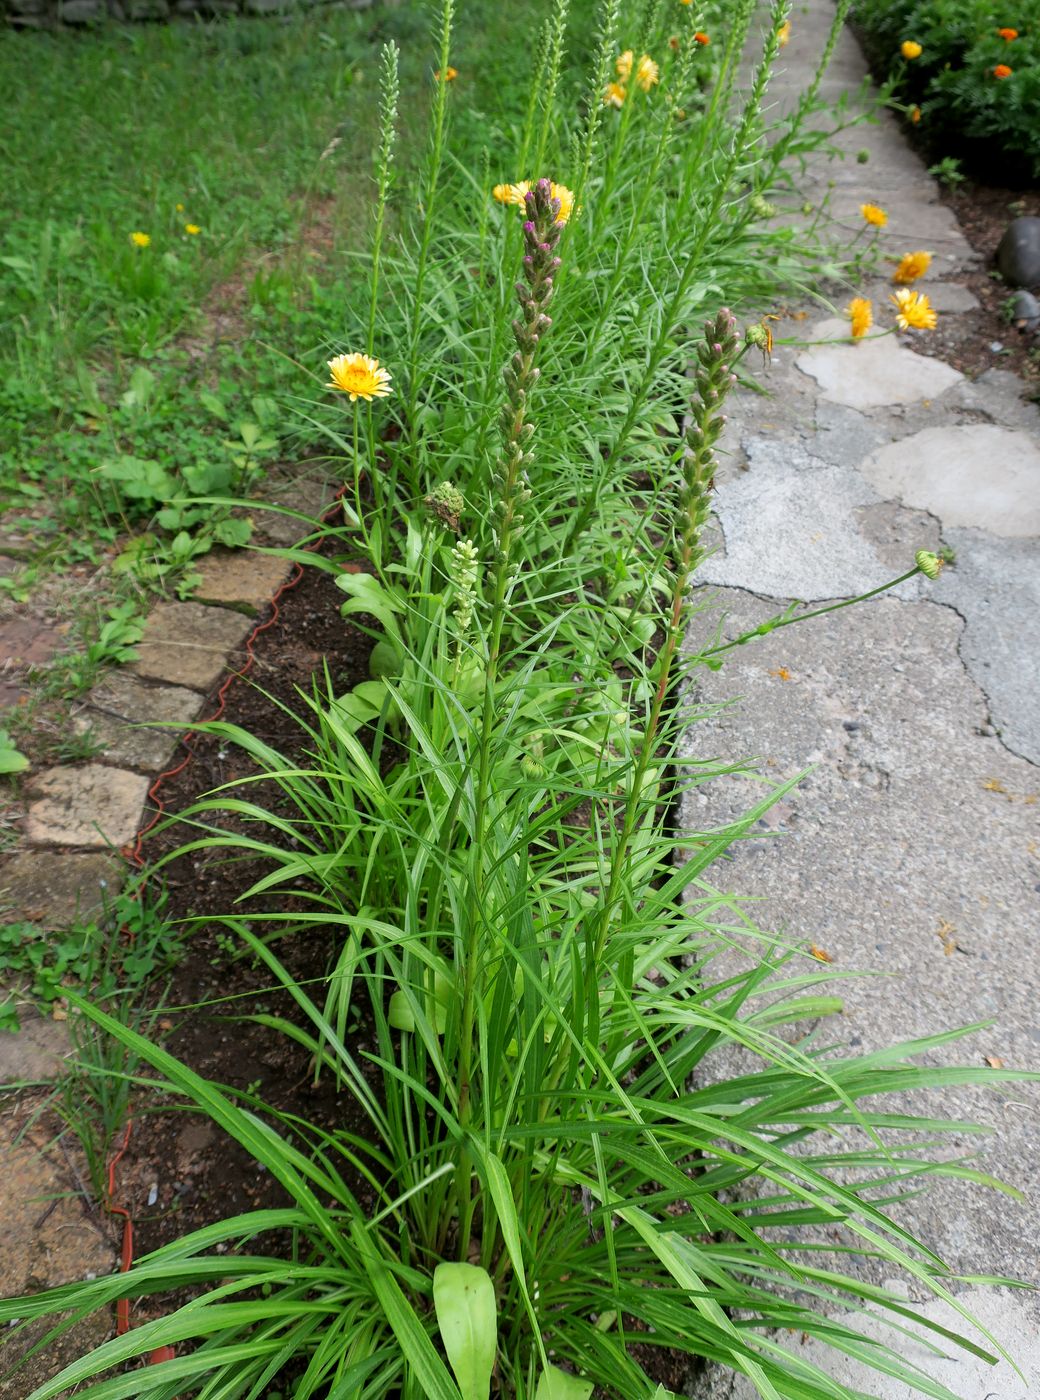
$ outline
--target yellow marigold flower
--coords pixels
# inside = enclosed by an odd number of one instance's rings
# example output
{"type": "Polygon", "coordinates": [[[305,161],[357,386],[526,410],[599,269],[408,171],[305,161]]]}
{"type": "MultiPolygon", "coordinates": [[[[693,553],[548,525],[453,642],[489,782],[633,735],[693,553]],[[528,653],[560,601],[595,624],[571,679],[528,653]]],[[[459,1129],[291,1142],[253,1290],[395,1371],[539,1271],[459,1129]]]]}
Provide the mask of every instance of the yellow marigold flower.
{"type": "Polygon", "coordinates": [[[937,314],[931,306],[926,295],[902,288],[891,296],[890,300],[897,308],[896,322],[902,330],[915,329],[934,329],[937,323],[937,314]]]}
{"type": "Polygon", "coordinates": [[[909,119],[911,123],[916,125],[920,122],[922,115],[922,109],[916,105],[910,110],[909,119]]]}
{"type": "Polygon", "coordinates": [[[697,31],[694,35],[694,40],[699,44],[706,47],[710,42],[710,36],[706,33],[702,31],[697,31]]]}
{"type": "Polygon", "coordinates": [[[1011,76],[1013,71],[1008,65],[1002,64],[997,64],[993,70],[993,76],[998,79],[1005,79],[1011,76]]]}
{"type": "Polygon", "coordinates": [[[151,238],[149,234],[139,231],[135,231],[130,234],[130,240],[133,245],[139,248],[146,248],[150,246],[151,238]]]}
{"type": "Polygon", "coordinates": [[[778,43],[781,48],[786,47],[790,39],[792,27],[792,23],[788,20],[781,26],[777,32],[778,43]]]}
{"type": "Polygon", "coordinates": [[[553,182],[550,189],[551,198],[560,202],[560,208],[556,218],[556,224],[566,224],[571,216],[574,205],[574,194],[567,186],[553,182]]]}
{"type": "Polygon", "coordinates": [[[862,338],[873,325],[872,303],[869,299],[857,297],[851,301],[846,309],[846,313],[851,322],[851,333],[854,339],[862,338]]]}
{"type": "Polygon", "coordinates": [[[1016,40],[1018,37],[1018,31],[1013,28],[1007,27],[1002,27],[997,30],[999,37],[1009,42],[1016,40]]]}
{"type": "Polygon", "coordinates": [[[865,203],[860,206],[860,212],[865,221],[869,224],[880,228],[886,226],[888,218],[887,213],[878,206],[869,203],[865,203]]]}
{"type": "Polygon", "coordinates": [[[902,43],[900,51],[904,59],[909,60],[914,60],[918,58],[923,51],[921,44],[915,41],[907,40],[902,43]]]}
{"type": "Polygon", "coordinates": [[[649,92],[652,86],[659,82],[659,68],[657,63],[645,53],[640,57],[636,72],[636,82],[644,92],[649,92]]]}
{"type": "Polygon", "coordinates": [[[617,58],[615,66],[617,75],[623,83],[628,81],[632,71],[634,59],[634,54],[632,50],[626,50],[617,58]]]}
{"type": "MultiPolygon", "coordinates": [[[[458,71],[453,67],[449,65],[446,69],[444,74],[446,82],[452,82],[458,75],[458,71]]],[[[436,80],[439,82],[441,78],[441,70],[437,69],[434,75],[436,80]]]]}
{"type": "Polygon", "coordinates": [[[339,355],[327,362],[332,377],[326,386],[349,395],[351,403],[360,398],[367,400],[388,396],[391,392],[389,371],[379,365],[378,360],[362,353],[353,352],[339,355]]]}
{"type": "Polygon", "coordinates": [[[603,99],[604,105],[620,108],[623,106],[627,93],[626,87],[616,82],[610,82],[605,90],[603,99]]]}
{"type": "Polygon", "coordinates": [[[928,271],[932,258],[932,253],[925,251],[917,251],[903,255],[893,274],[893,282],[900,284],[909,285],[923,276],[928,271]]]}
{"type": "Polygon", "coordinates": [[[201,231],[201,227],[192,223],[187,223],[184,227],[185,233],[192,236],[198,235],[201,231]]]}

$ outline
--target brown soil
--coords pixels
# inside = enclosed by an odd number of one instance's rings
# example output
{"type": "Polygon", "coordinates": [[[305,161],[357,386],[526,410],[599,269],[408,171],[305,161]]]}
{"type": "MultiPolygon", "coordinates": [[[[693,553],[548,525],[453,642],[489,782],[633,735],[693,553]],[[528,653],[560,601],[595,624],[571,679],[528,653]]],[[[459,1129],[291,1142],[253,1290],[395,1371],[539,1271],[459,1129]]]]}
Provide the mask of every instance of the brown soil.
{"type": "Polygon", "coordinates": [[[1009,220],[1019,214],[1040,215],[1040,191],[1020,193],[1009,189],[966,183],[959,188],[943,191],[943,199],[954,211],[965,235],[982,259],[980,266],[961,273],[957,279],[968,286],[981,303],[978,309],[953,316],[940,316],[936,331],[914,338],[914,349],[944,359],[972,379],[994,367],[1019,374],[1033,395],[1040,393],[1040,337],[1019,331],[1008,319],[1004,309],[1014,290],[1006,285],[994,270],[995,251],[1009,220]]]}

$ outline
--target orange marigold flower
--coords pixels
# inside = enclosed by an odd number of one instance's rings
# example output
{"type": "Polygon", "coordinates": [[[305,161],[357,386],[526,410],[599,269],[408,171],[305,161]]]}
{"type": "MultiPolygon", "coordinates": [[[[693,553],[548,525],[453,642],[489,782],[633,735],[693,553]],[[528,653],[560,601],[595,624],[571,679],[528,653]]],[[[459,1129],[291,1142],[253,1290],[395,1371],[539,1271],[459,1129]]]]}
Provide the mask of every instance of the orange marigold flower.
{"type": "Polygon", "coordinates": [[[937,313],[931,306],[926,295],[912,291],[907,288],[902,288],[889,298],[897,309],[896,321],[901,330],[916,329],[934,329],[937,323],[937,313]]]}
{"type": "Polygon", "coordinates": [[[911,123],[916,125],[920,122],[922,115],[921,107],[915,105],[909,112],[909,119],[911,123]]]}
{"type": "Polygon", "coordinates": [[[998,79],[1005,79],[1011,76],[1013,71],[1010,67],[1004,64],[997,64],[993,70],[993,76],[998,79]]]}
{"type": "MultiPolygon", "coordinates": [[[[458,71],[453,67],[449,65],[445,70],[444,77],[446,82],[452,82],[458,75],[458,71]]],[[[441,70],[437,69],[434,75],[436,80],[440,82],[441,76],[441,70]]]]}
{"type": "Polygon", "coordinates": [[[699,44],[706,47],[710,42],[710,36],[706,33],[702,31],[697,31],[694,35],[694,40],[699,44]]]}
{"type": "Polygon", "coordinates": [[[860,206],[860,212],[863,218],[867,223],[876,227],[884,227],[887,223],[888,217],[886,212],[878,206],[870,203],[865,203],[860,206]]]}
{"type": "Polygon", "coordinates": [[[862,338],[873,325],[872,303],[869,299],[857,297],[851,301],[846,309],[846,314],[851,322],[851,332],[854,339],[862,338]]]}
{"type": "Polygon", "coordinates": [[[1002,27],[997,30],[999,37],[1009,42],[1016,40],[1018,37],[1018,31],[1013,28],[1007,27],[1002,27]]]}
{"type": "Polygon", "coordinates": [[[681,46],[679,36],[673,35],[669,37],[668,42],[669,48],[674,52],[678,52],[681,46]]]}
{"type": "Polygon", "coordinates": [[[898,284],[909,285],[925,275],[930,265],[932,258],[932,253],[923,250],[905,254],[901,259],[893,274],[893,281],[898,284]]]}
{"type": "Polygon", "coordinates": [[[908,40],[902,43],[900,50],[903,58],[907,60],[916,60],[923,52],[922,45],[916,41],[908,40]]]}

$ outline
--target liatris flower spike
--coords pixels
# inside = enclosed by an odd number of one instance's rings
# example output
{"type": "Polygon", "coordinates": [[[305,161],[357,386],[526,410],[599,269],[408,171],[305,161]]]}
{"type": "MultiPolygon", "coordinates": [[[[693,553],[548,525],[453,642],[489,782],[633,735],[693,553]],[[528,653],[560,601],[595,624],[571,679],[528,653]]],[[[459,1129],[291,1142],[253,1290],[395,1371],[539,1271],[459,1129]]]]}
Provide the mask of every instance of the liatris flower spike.
{"type": "Polygon", "coordinates": [[[684,486],[680,503],[680,529],[683,567],[688,573],[697,565],[700,534],[710,514],[710,493],[714,483],[716,464],[714,445],[725,428],[726,418],[720,411],[724,398],[737,380],[731,369],[739,350],[736,318],[724,307],[713,320],[705,323],[703,340],[697,350],[698,366],[695,375],[695,393],[691,409],[691,422],[686,434],[688,450],[684,474],[684,486]]]}

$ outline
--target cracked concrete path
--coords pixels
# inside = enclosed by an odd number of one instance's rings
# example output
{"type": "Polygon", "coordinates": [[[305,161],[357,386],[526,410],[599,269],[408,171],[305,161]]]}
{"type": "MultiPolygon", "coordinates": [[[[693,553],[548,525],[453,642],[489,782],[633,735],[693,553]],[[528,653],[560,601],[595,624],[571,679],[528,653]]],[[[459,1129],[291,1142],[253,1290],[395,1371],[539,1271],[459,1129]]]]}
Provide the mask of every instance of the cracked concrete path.
{"type": "MultiPolygon", "coordinates": [[[[975,381],[920,351],[922,335],[847,343],[847,325],[815,307],[773,327],[779,345],[759,377],[770,395],[736,394],[717,483],[717,549],[700,574],[726,615],[724,635],[733,638],[781,610],[792,598],[819,605],[863,593],[912,567],[914,550],[950,547],[957,560],[934,584],[917,577],[885,597],[766,637],[735,651],[720,673],[698,672],[698,697],[728,704],[690,731],[691,752],[728,761],[758,756],[765,777],[784,781],[809,767],[810,775],[759,824],[762,839],[739,843],[717,883],[756,902],[750,916],[794,946],[823,948],[840,971],[866,973],[838,984],[846,1008],[831,1037],[866,1050],[984,1020],[992,1026],[941,1053],[945,1062],[981,1064],[989,1056],[1021,1070],[1040,1067],[1040,770],[1040,414],[1013,375],[992,369],[975,381]]],[[[898,1210],[898,1217],[959,1273],[1005,1274],[1036,1284],[1040,1239],[1035,1175],[1040,1153],[1037,1086],[951,1089],[918,1105],[926,1112],[991,1125],[979,1165],[1024,1193],[1024,1203],[966,1183],[940,1180],[898,1210]]],[[[850,235],[860,228],[859,203],[874,200],[889,212],[883,251],[932,250],[936,261],[920,288],[951,318],[975,303],[956,275],[976,257],[895,123],[883,114],[879,126],[857,127],[837,138],[847,158],[809,166],[807,198],[824,198],[850,235]],[[854,161],[863,146],[872,152],[867,166],[854,161]]],[[[960,1353],[934,1370],[958,1396],[1017,1400],[1040,1390],[1040,1305],[1032,1294],[965,1286],[964,1301],[1012,1352],[1025,1377],[960,1353]]],[[[828,0],[798,8],[784,74],[769,95],[782,103],[807,82],[834,12],[828,0]]],[[[717,826],[762,796],[761,784],[723,779],[688,794],[682,818],[688,830],[717,826]]],[[[804,1351],[843,1383],[885,1400],[900,1400],[906,1389],[811,1346],[804,1351]]],[[[824,89],[833,96],[857,88],[867,71],[857,44],[846,32],[824,89]]],[[[700,1381],[694,1393],[742,1400],[753,1391],[719,1372],[700,1381]]],[[[882,302],[892,288],[878,283],[854,290],[882,302]]],[[[946,1155],[975,1150],[975,1140],[956,1136],[946,1155]]],[[[921,1296],[912,1300],[946,1322],[950,1315],[921,1296]]]]}

